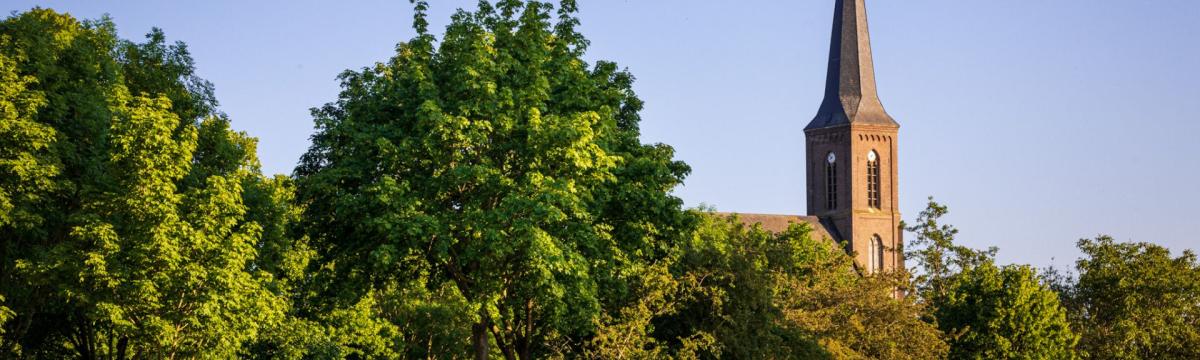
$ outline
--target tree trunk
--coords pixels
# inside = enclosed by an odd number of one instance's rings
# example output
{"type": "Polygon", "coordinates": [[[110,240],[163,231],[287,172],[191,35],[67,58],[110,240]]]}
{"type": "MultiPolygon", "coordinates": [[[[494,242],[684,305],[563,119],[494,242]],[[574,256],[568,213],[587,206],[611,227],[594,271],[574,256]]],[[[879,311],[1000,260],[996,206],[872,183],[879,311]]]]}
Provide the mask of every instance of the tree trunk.
{"type": "Polygon", "coordinates": [[[481,320],[472,326],[472,338],[475,355],[475,359],[480,360],[487,360],[489,355],[488,326],[482,318],[481,320]]]}
{"type": "Polygon", "coordinates": [[[117,353],[116,359],[123,360],[127,359],[126,355],[128,347],[128,337],[121,337],[116,347],[117,353]]]}

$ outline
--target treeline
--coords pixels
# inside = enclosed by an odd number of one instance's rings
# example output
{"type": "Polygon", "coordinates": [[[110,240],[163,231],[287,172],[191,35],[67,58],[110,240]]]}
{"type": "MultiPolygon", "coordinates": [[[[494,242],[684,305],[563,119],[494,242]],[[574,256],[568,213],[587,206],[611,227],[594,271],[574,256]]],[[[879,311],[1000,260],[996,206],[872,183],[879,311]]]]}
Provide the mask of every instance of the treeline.
{"type": "Polygon", "coordinates": [[[915,273],[860,275],[839,245],[812,238],[806,225],[776,235],[703,209],[686,209],[671,193],[690,171],[666,145],[639,142],[640,100],[632,90],[633,76],[611,62],[582,61],[588,41],[576,31],[575,2],[545,3],[503,0],[456,13],[439,41],[428,31],[423,1],[414,2],[416,37],[398,44],[394,58],[340,76],[342,91],[336,100],[312,111],[318,133],[292,176],[263,176],[256,155],[255,138],[230,129],[228,117],[219,112],[211,84],[197,77],[187,47],[154,29],[142,42],[120,39],[110,19],[84,21],[43,8],[15,14],[0,24],[0,358],[156,359],[161,358],[593,358],[600,359],[695,358],[977,359],[984,358],[1200,359],[1200,265],[1190,250],[1179,256],[1151,243],[1117,243],[1106,237],[1079,241],[1084,256],[1071,271],[994,264],[994,249],[976,251],[954,243],[955,229],[939,222],[947,208],[934,202],[906,229],[912,233],[906,253],[915,273]]]}

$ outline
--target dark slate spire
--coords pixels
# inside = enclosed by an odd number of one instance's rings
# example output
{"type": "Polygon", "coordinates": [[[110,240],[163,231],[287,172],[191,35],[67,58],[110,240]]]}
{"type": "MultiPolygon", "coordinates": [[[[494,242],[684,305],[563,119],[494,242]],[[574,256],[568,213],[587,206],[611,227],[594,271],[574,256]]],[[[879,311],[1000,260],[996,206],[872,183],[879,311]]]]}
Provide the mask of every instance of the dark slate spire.
{"type": "Polygon", "coordinates": [[[824,99],[816,116],[805,128],[812,129],[857,124],[899,126],[885,111],[877,94],[864,0],[836,0],[826,88],[824,99]]]}

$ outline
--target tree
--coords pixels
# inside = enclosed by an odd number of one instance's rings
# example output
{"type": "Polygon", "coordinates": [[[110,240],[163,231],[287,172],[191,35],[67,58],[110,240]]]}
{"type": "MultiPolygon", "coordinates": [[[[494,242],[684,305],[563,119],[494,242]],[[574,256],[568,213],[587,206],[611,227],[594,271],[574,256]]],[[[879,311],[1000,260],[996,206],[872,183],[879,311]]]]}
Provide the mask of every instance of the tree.
{"type": "MultiPolygon", "coordinates": [[[[570,351],[595,331],[595,321],[607,309],[619,309],[638,300],[631,293],[641,269],[664,257],[688,224],[679,200],[669,194],[688,171],[667,146],[640,144],[637,125],[641,103],[631,90],[632,76],[606,61],[589,66],[581,57],[588,42],[575,31],[574,1],[562,1],[556,11],[546,3],[508,0],[492,4],[483,0],[474,12],[460,11],[453,16],[440,43],[427,31],[424,1],[416,1],[415,38],[398,45],[396,55],[387,62],[341,76],[343,89],[337,101],[313,111],[318,131],[296,172],[299,202],[304,208],[301,226],[318,251],[326,286],[317,297],[326,302],[317,313],[348,308],[368,297],[385,297],[371,311],[395,324],[425,317],[431,311],[461,311],[470,317],[473,350],[478,358],[489,356],[493,348],[504,358],[529,358],[570,351]],[[390,314],[380,304],[397,300],[410,295],[425,305],[390,314]]],[[[434,342],[463,340],[455,336],[429,336],[434,342]]],[[[428,344],[407,344],[409,348],[426,348],[428,344]]],[[[434,344],[454,348],[469,344],[434,344]]]]}
{"type": "Polygon", "coordinates": [[[1028,266],[1018,265],[998,267],[988,262],[969,268],[949,278],[944,299],[936,303],[934,313],[938,324],[950,337],[950,359],[1015,358],[1042,358],[1065,359],[1077,358],[1075,346],[1079,338],[1071,329],[1066,310],[1061,304],[1056,293],[1040,281],[1035,271],[1028,266]]]}
{"type": "Polygon", "coordinates": [[[906,230],[917,236],[906,245],[905,259],[916,261],[912,270],[916,275],[913,279],[914,289],[922,300],[932,302],[936,302],[946,295],[945,290],[948,279],[958,273],[991,261],[997,250],[994,246],[982,251],[955,244],[954,239],[958,231],[954,226],[938,222],[942,217],[949,213],[948,207],[934,201],[933,197],[929,197],[927,206],[918,216],[913,226],[904,225],[906,230]]]}
{"type": "Polygon", "coordinates": [[[825,253],[814,254],[815,243],[807,240],[807,228],[798,229],[793,235],[804,235],[782,239],[758,227],[747,227],[735,218],[704,211],[695,232],[682,247],[678,259],[672,265],[675,276],[685,288],[679,299],[678,310],[654,320],[654,336],[663,341],[673,342],[675,347],[685,347],[683,341],[698,335],[712,338],[712,343],[700,351],[701,358],[772,358],[828,356],[818,343],[801,329],[784,321],[784,307],[778,303],[781,283],[789,272],[796,275],[799,267],[815,261],[815,256],[829,255],[825,253]]]}
{"type": "Polygon", "coordinates": [[[280,232],[291,211],[287,179],[262,177],[254,151],[254,139],[229,129],[229,120],[216,112],[210,85],[194,77],[191,59],[183,45],[166,46],[162,32],[155,30],[144,45],[118,39],[110,20],[82,21],[45,9],[34,9],[0,21],[0,93],[5,119],[0,127],[0,172],[5,172],[0,189],[4,209],[0,215],[0,293],[4,294],[4,333],[0,356],[41,358],[233,357],[260,333],[284,321],[290,284],[305,261],[305,246],[280,232]]]}
{"type": "MultiPolygon", "coordinates": [[[[720,347],[714,334],[699,328],[686,329],[680,334],[660,331],[664,322],[670,325],[669,321],[691,301],[704,294],[700,286],[701,281],[690,274],[675,276],[669,269],[673,261],[665,261],[646,268],[644,273],[632,277],[641,281],[631,288],[639,300],[622,308],[604,313],[596,322],[596,331],[582,351],[583,357],[594,359],[664,359],[668,358],[695,359],[705,354],[720,353],[720,347]]],[[[675,328],[676,333],[681,329],[675,328]]]]}
{"type": "Polygon", "coordinates": [[[916,296],[927,308],[926,318],[947,334],[950,347],[949,356],[955,359],[999,358],[1074,358],[1078,337],[1071,328],[1057,293],[1030,267],[1022,265],[998,267],[994,264],[995,247],[982,251],[956,244],[954,240],[957,230],[953,226],[940,223],[940,218],[948,213],[947,207],[934,201],[931,196],[926,209],[920,213],[915,225],[905,227],[916,235],[906,255],[917,263],[914,272],[921,274],[913,279],[916,296]]]}
{"type": "Polygon", "coordinates": [[[1188,249],[1180,256],[1173,258],[1169,249],[1150,243],[1117,243],[1109,236],[1079,240],[1078,246],[1085,256],[1077,262],[1078,280],[1068,295],[1073,308],[1074,320],[1083,335],[1079,346],[1090,359],[1131,359],[1200,358],[1200,268],[1195,253],[1188,249]]]}
{"type": "Polygon", "coordinates": [[[904,273],[884,274],[863,277],[848,271],[849,260],[839,260],[836,267],[818,263],[814,280],[791,279],[784,288],[788,289],[786,319],[812,335],[834,359],[939,359],[944,357],[948,349],[943,333],[933,324],[920,320],[925,307],[913,297],[895,298],[896,290],[906,284],[908,275],[904,273]]]}
{"type": "Polygon", "coordinates": [[[894,298],[895,289],[906,281],[906,273],[863,277],[854,270],[851,258],[838,246],[827,239],[812,239],[808,224],[793,225],[787,232],[777,234],[744,225],[734,217],[702,212],[702,220],[691,240],[685,244],[674,270],[685,286],[674,311],[659,317],[654,323],[654,334],[661,342],[674,342],[704,358],[757,358],[930,359],[943,357],[947,348],[937,327],[919,320],[923,308],[911,298],[894,298]]]}

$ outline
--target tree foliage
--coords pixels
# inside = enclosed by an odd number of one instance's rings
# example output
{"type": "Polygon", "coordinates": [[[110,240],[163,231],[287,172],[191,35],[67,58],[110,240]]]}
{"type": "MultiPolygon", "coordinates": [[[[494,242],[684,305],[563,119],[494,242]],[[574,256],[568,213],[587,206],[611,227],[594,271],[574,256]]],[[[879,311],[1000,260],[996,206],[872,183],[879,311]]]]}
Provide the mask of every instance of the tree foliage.
{"type": "Polygon", "coordinates": [[[860,274],[840,244],[817,238],[807,223],[777,234],[704,209],[687,211],[671,192],[689,171],[668,146],[640,142],[641,101],[633,91],[633,76],[610,61],[584,62],[588,41],[578,33],[575,1],[484,0],[473,11],[456,11],[439,41],[428,29],[427,2],[414,0],[413,39],[400,43],[388,61],[341,74],[342,90],[336,100],[312,111],[317,131],[293,176],[262,176],[254,137],[232,130],[230,118],[219,112],[212,84],[198,77],[186,45],[153,28],[140,43],[119,38],[110,19],[83,21],[42,8],[14,14],[0,22],[0,358],[230,358],[273,359],[380,358],[804,359],[1065,358],[1129,359],[1200,358],[1200,265],[1191,249],[1176,258],[1164,247],[1146,243],[1118,243],[1107,237],[1079,241],[1078,277],[1018,265],[996,266],[996,247],[980,251],[956,243],[957,229],[941,221],[949,209],[931,199],[909,230],[915,234],[905,254],[913,268],[885,274],[860,274]]]}
{"type": "Polygon", "coordinates": [[[1073,319],[1082,336],[1080,347],[1090,359],[1135,359],[1200,358],[1200,268],[1195,253],[1187,249],[1179,257],[1173,257],[1169,249],[1150,243],[1118,243],[1106,235],[1092,239],[1079,240],[1078,245],[1085,256],[1076,263],[1078,281],[1068,288],[1067,302],[1073,309],[1073,319]]]}
{"type": "Polygon", "coordinates": [[[296,172],[305,233],[314,240],[334,286],[328,291],[342,294],[341,307],[367,297],[389,296],[391,289],[411,289],[431,303],[390,319],[396,323],[425,316],[424,311],[457,311],[469,314],[478,352],[492,345],[505,358],[544,356],[576,346],[605,308],[632,302],[629,275],[664,255],[686,220],[679,200],[668,193],[688,171],[667,146],[640,144],[637,125],[641,103],[631,91],[632,77],[607,61],[591,65],[580,59],[587,42],[575,31],[574,2],[564,1],[557,9],[540,2],[502,1],[494,4],[484,1],[474,12],[457,11],[439,43],[426,31],[423,2],[416,2],[415,38],[397,46],[396,55],[387,62],[341,76],[343,90],[337,101],[313,111],[319,130],[296,172]]]}
{"type": "Polygon", "coordinates": [[[910,298],[895,298],[896,290],[906,275],[897,274],[863,277],[854,270],[851,258],[829,239],[813,239],[808,224],[797,224],[784,233],[773,233],[744,225],[737,218],[716,214],[705,214],[691,241],[686,243],[676,267],[677,278],[689,285],[675,312],[656,321],[656,334],[663,339],[706,339],[695,334],[711,336],[711,345],[696,352],[703,358],[741,358],[934,359],[945,355],[946,347],[937,328],[920,320],[922,308],[910,298]]]}
{"type": "Polygon", "coordinates": [[[947,283],[954,275],[991,261],[998,249],[994,247],[984,250],[977,250],[954,243],[958,231],[954,226],[941,223],[941,218],[950,212],[948,207],[934,201],[933,197],[929,197],[926,208],[920,212],[913,225],[903,225],[905,230],[914,233],[915,237],[906,246],[905,260],[914,261],[914,273],[913,282],[916,295],[927,301],[936,302],[946,295],[947,283]]]}
{"type": "Polygon", "coordinates": [[[228,120],[216,113],[210,85],[194,77],[190,56],[183,45],[166,46],[161,31],[152,32],[146,44],[117,39],[114,25],[106,19],[84,22],[49,10],[35,9],[0,21],[0,116],[0,159],[0,239],[0,293],[4,294],[4,338],[0,352],[7,356],[105,358],[162,357],[231,357],[265,328],[282,321],[287,306],[286,279],[303,259],[302,244],[293,244],[279,230],[290,201],[286,179],[267,179],[259,174],[253,139],[229,129],[228,120]]]}
{"type": "Polygon", "coordinates": [[[935,316],[940,327],[950,335],[951,359],[1030,358],[1077,359],[1075,346],[1079,338],[1071,328],[1065,308],[1061,305],[1057,294],[1039,280],[1036,271],[1027,266],[1017,265],[998,267],[990,263],[982,263],[950,278],[945,299],[935,305],[935,316]]]}
{"type": "Polygon", "coordinates": [[[1075,347],[1078,337],[1069,324],[1066,312],[1054,290],[1031,267],[1020,265],[999,267],[993,263],[997,248],[980,251],[955,243],[956,228],[941,223],[941,217],[948,213],[948,208],[930,198],[926,209],[920,213],[915,224],[906,228],[917,234],[907,257],[915,261],[920,275],[913,279],[916,294],[928,308],[927,318],[947,334],[950,347],[949,359],[1009,358],[1044,358],[1067,359],[1077,357],[1075,347]]]}
{"type": "MultiPolygon", "coordinates": [[[[0,225],[31,229],[40,225],[43,219],[36,213],[36,208],[44,199],[45,193],[56,185],[52,178],[60,171],[55,160],[49,156],[48,148],[56,136],[53,128],[38,122],[36,117],[38,109],[45,105],[45,96],[40,92],[29,88],[36,83],[36,78],[19,73],[17,67],[21,55],[0,53],[0,225]]],[[[0,37],[0,47],[9,48],[12,40],[0,37]]]]}

